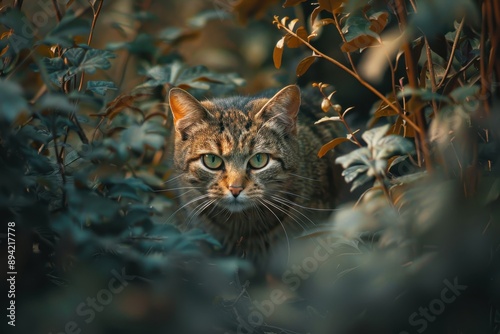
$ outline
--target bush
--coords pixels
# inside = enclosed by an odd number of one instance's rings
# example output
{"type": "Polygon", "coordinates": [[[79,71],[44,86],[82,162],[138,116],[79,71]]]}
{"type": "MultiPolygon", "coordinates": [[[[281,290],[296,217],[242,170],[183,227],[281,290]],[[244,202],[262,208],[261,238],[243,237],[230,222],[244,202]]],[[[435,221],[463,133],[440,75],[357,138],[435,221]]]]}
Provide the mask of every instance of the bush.
{"type": "Polygon", "coordinates": [[[260,2],[251,0],[202,2],[102,1],[40,1],[35,3],[18,1],[1,9],[0,66],[0,210],[6,238],[4,243],[8,296],[6,328],[24,333],[109,333],[113,332],[184,333],[416,333],[500,333],[499,209],[500,179],[498,172],[498,50],[500,9],[495,0],[419,1],[322,0],[317,3],[301,0],[260,2]],[[357,148],[337,158],[347,183],[363,191],[355,203],[346,203],[321,227],[294,241],[291,251],[276,257],[264,279],[251,278],[251,265],[241,260],[209,256],[207,250],[221,248],[217,241],[198,229],[181,233],[175,226],[177,209],[171,184],[171,120],[164,96],[170,87],[186,88],[197,97],[248,93],[293,82],[298,75],[300,83],[320,92],[324,122],[341,122],[348,136],[333,138],[319,150],[318,155],[350,143],[357,148]],[[203,50],[204,58],[197,57],[193,50],[203,50]]]}

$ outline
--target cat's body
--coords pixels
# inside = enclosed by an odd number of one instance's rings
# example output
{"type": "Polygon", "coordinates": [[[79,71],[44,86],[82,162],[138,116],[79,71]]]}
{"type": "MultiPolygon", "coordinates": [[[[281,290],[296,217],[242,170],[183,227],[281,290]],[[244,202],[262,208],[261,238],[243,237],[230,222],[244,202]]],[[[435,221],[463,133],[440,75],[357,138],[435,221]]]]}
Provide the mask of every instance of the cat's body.
{"type": "Polygon", "coordinates": [[[216,237],[222,244],[226,252],[259,261],[277,239],[284,239],[313,226],[328,217],[335,205],[337,182],[332,153],[320,160],[317,156],[318,149],[326,142],[339,135],[332,122],[322,125],[314,125],[319,109],[301,100],[299,88],[289,85],[271,97],[239,97],[200,102],[181,89],[171,89],[169,100],[175,123],[176,132],[174,162],[179,174],[178,181],[181,203],[186,211],[186,216],[180,226],[201,228],[216,237]]]}

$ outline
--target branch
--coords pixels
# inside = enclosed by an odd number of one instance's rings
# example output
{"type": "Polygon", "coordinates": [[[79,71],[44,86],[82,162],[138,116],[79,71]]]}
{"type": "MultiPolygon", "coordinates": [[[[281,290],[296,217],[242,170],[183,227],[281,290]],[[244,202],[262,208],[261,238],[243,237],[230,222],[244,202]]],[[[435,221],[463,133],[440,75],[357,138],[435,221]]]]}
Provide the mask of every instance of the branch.
{"type": "MultiPolygon", "coordinates": [[[[436,79],[433,65],[434,66],[432,58],[432,54],[430,46],[427,37],[424,37],[425,43],[426,52],[427,60],[427,64],[429,72],[432,90],[432,92],[436,92],[437,90],[436,79]]],[[[433,97],[432,102],[432,103],[434,115],[437,115],[438,111],[437,104],[434,98],[433,97]]]]}
{"type": "MultiPolygon", "coordinates": [[[[341,28],[336,14],[334,13],[332,14],[334,19],[335,25],[339,33],[344,44],[348,43],[343,32],[341,28]]],[[[356,67],[355,69],[354,63],[351,56],[350,52],[346,52],[348,60],[349,60],[352,69],[357,75],[356,67]]]]}
{"type": "Polygon", "coordinates": [[[52,0],[53,6],[54,6],[54,10],[56,13],[56,17],[58,22],[60,22],[62,18],[62,15],[58,6],[57,1],[58,0],[52,0]]]}
{"type": "Polygon", "coordinates": [[[19,10],[21,10],[21,8],[23,4],[23,0],[15,0],[14,5],[13,4],[14,8],[15,8],[19,10]]]}
{"type": "Polygon", "coordinates": [[[334,59],[323,53],[310,44],[307,40],[305,40],[299,36],[294,32],[285,26],[279,21],[276,15],[274,22],[277,25],[278,29],[283,29],[289,34],[293,36],[298,39],[312,51],[314,51],[316,55],[327,60],[346,72],[356,79],[361,84],[373,93],[383,101],[392,109],[397,112],[399,116],[403,118],[408,124],[414,128],[416,132],[424,135],[423,130],[419,127],[392,102],[375,88],[367,82],[359,75],[338,61],[334,59]]]}
{"type": "Polygon", "coordinates": [[[448,63],[443,76],[440,82],[436,87],[436,91],[440,89],[444,83],[451,69],[454,57],[457,47],[459,38],[464,25],[465,19],[465,17],[464,17],[456,31],[456,35],[453,43],[448,63]]]}
{"type": "MultiPolygon", "coordinates": [[[[89,47],[92,41],[94,29],[99,15],[101,11],[103,4],[104,0],[101,0],[96,10],[91,4],[91,6],[93,13],[93,17],[89,34],[87,42],[87,44],[89,47]]],[[[78,92],[82,90],[84,80],[85,72],[82,72],[81,78],[80,79],[80,83],[78,88],[78,92]]]]}
{"type": "MultiPolygon", "coordinates": [[[[425,130],[427,127],[422,105],[415,109],[417,110],[412,110],[416,117],[416,121],[419,129],[418,134],[415,139],[415,141],[417,148],[417,153],[419,160],[419,165],[422,165],[422,162],[425,162],[425,165],[428,171],[431,171],[430,154],[426,139],[425,130]],[[422,150],[423,158],[420,154],[419,147],[422,150]]],[[[418,89],[418,76],[416,67],[416,63],[414,59],[409,41],[405,41],[402,47],[404,53],[408,80],[410,87],[414,89],[418,89]]],[[[403,0],[396,0],[395,8],[401,31],[405,31],[407,28],[407,15],[405,1],[403,0]]],[[[413,95],[412,99],[418,98],[413,95]]]]}

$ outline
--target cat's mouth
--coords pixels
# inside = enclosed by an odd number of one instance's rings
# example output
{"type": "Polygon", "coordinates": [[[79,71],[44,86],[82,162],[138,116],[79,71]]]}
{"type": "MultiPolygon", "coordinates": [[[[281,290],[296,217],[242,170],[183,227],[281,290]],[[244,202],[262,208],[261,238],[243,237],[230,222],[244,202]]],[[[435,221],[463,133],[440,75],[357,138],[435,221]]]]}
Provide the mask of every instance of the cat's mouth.
{"type": "Polygon", "coordinates": [[[232,196],[228,196],[222,201],[221,205],[232,213],[241,212],[252,207],[251,201],[247,198],[243,196],[239,196],[235,198],[232,196]]]}

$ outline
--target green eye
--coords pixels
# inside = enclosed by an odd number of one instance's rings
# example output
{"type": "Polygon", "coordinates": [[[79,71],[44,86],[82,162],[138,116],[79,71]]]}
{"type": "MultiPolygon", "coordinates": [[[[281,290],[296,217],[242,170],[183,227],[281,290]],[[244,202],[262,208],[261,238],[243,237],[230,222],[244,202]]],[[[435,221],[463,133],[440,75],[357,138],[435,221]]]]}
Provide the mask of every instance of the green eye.
{"type": "Polygon", "coordinates": [[[223,163],[222,159],[218,156],[213,154],[204,154],[202,157],[202,161],[205,166],[210,169],[216,170],[221,168],[223,164],[223,163]]]}
{"type": "Polygon", "coordinates": [[[250,167],[254,169],[258,169],[262,168],[266,166],[269,160],[269,155],[266,153],[258,153],[256,154],[250,158],[249,163],[250,167]]]}

